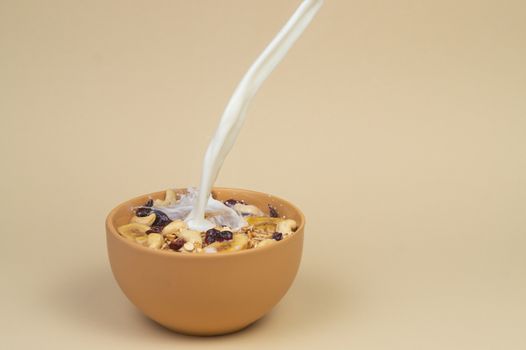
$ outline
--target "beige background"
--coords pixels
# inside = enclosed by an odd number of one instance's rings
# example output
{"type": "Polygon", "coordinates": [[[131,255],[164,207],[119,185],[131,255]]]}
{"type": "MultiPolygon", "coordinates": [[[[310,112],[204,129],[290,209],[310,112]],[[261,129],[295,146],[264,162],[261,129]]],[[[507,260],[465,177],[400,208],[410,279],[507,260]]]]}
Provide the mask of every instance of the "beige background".
{"type": "Polygon", "coordinates": [[[0,341],[4,349],[107,349],[119,347],[129,349],[269,349],[524,349],[526,345],[526,26],[524,1],[327,1],[322,12],[265,85],[251,106],[245,127],[218,180],[218,184],[267,191],[289,199],[302,207],[308,219],[304,258],[296,282],[281,304],[267,317],[245,331],[233,335],[204,339],[176,335],[143,318],[122,295],[111,275],[106,256],[103,223],[106,214],[117,202],[159,189],[197,185],[202,154],[229,97],[243,73],[296,7],[299,1],[5,1],[0,1],[0,117],[2,216],[0,341]]]}

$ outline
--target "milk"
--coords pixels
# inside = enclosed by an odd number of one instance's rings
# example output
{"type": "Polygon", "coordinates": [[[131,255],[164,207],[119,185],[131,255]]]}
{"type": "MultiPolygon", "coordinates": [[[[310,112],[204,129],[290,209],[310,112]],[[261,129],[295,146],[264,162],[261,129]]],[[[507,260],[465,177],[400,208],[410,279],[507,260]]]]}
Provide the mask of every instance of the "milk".
{"type": "Polygon", "coordinates": [[[216,225],[205,218],[205,211],[210,199],[210,192],[226,157],[235,143],[246,116],[247,106],[264,82],[309,24],[322,5],[323,0],[305,0],[299,7],[285,25],[252,65],[241,80],[230,99],[221,118],[220,122],[208,147],[204,158],[199,191],[190,213],[185,220],[190,229],[198,231],[206,231],[216,225]]]}

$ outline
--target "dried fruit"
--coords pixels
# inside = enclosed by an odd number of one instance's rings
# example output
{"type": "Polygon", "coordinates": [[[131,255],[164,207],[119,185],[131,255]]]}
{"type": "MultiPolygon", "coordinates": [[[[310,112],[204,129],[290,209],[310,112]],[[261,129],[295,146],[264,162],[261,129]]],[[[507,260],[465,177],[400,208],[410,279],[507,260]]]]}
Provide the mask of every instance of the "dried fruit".
{"type": "Polygon", "coordinates": [[[230,231],[222,231],[219,234],[220,239],[221,237],[221,241],[225,241],[232,240],[233,236],[233,233],[230,231]]]}
{"type": "Polygon", "coordinates": [[[152,226],[150,229],[145,232],[146,234],[159,233],[163,230],[163,227],[159,226],[152,226]]]}
{"type": "Polygon", "coordinates": [[[136,216],[141,217],[145,217],[151,214],[152,211],[151,208],[143,206],[142,207],[138,207],[135,212],[136,216]]]}
{"type": "Polygon", "coordinates": [[[278,218],[279,216],[279,214],[276,208],[273,206],[269,204],[268,203],[269,212],[269,216],[273,218],[278,218]]]}
{"type": "Polygon", "coordinates": [[[183,247],[186,242],[183,238],[179,238],[175,240],[174,240],[168,245],[170,249],[177,251],[183,247]]]}
{"type": "Polygon", "coordinates": [[[217,238],[220,233],[220,231],[214,228],[213,228],[206,231],[205,236],[205,243],[209,245],[215,242],[217,238]]]}
{"type": "MultiPolygon", "coordinates": [[[[149,200],[143,205],[135,208],[135,214],[128,225],[123,225],[117,229],[121,235],[139,244],[154,249],[167,250],[174,250],[182,253],[221,252],[228,252],[267,246],[287,238],[292,233],[297,229],[297,223],[291,219],[285,219],[274,204],[268,203],[264,212],[257,206],[247,204],[242,200],[231,198],[223,202],[242,216],[248,225],[243,226],[238,232],[238,225],[234,230],[223,221],[217,222],[218,226],[205,232],[190,230],[182,218],[178,220],[172,221],[167,213],[173,213],[169,207],[164,209],[159,206],[169,206],[177,201],[177,193],[172,190],[167,190],[164,199],[149,200]]],[[[215,214],[215,212],[209,211],[206,214],[210,220],[215,214]]],[[[182,216],[173,214],[173,218],[182,216]]]]}
{"type": "Polygon", "coordinates": [[[167,225],[173,221],[163,212],[159,210],[153,210],[156,215],[156,218],[152,225],[153,226],[159,226],[163,227],[167,225]]]}
{"type": "Polygon", "coordinates": [[[125,237],[129,239],[134,240],[138,237],[141,236],[145,236],[147,231],[151,228],[150,227],[146,225],[135,223],[128,223],[130,224],[123,225],[119,227],[117,229],[120,234],[125,237]]]}
{"type": "Polygon", "coordinates": [[[224,200],[224,204],[230,207],[232,207],[237,204],[239,203],[244,204],[246,203],[243,201],[238,200],[234,199],[229,199],[225,201],[224,200]]]}
{"type": "Polygon", "coordinates": [[[135,212],[136,216],[141,217],[145,217],[151,214],[152,212],[151,208],[153,204],[153,200],[151,199],[149,199],[144,205],[137,208],[135,212]]]}
{"type": "Polygon", "coordinates": [[[273,239],[277,241],[278,241],[282,240],[283,236],[284,235],[280,232],[274,232],[272,236],[273,239]]]}

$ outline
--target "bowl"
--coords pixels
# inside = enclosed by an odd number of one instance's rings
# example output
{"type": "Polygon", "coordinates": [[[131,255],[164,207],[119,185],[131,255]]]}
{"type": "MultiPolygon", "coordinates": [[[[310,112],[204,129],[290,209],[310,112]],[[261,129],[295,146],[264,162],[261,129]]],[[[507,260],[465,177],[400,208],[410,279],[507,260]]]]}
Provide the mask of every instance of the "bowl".
{"type": "MultiPolygon", "coordinates": [[[[126,239],[117,233],[117,227],[128,223],[133,214],[132,208],[143,204],[150,198],[164,198],[164,191],[141,196],[122,203],[111,211],[106,220],[107,248],[112,271],[119,286],[130,301],[145,315],[156,322],[176,332],[194,335],[217,335],[237,331],[251,324],[265,315],[281,300],[293,282],[298,270],[302,254],[305,219],[300,210],[288,201],[268,194],[249,190],[229,188],[214,188],[213,192],[216,199],[223,200],[232,198],[256,205],[263,210],[268,210],[268,203],[277,208],[280,214],[295,220],[298,224],[297,230],[288,238],[268,246],[229,253],[218,253],[182,254],[169,251],[149,249],[126,239]]],[[[180,193],[185,189],[176,189],[180,193]]]]}

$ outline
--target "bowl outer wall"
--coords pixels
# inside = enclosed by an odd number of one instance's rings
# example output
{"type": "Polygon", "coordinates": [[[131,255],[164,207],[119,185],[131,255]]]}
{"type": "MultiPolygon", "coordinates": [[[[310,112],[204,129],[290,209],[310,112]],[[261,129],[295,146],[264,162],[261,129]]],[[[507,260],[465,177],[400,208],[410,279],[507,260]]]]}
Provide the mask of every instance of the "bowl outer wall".
{"type": "Polygon", "coordinates": [[[214,188],[214,194],[221,200],[232,198],[240,199],[264,209],[270,204],[276,207],[280,214],[297,221],[299,225],[298,230],[290,237],[267,247],[232,253],[216,254],[179,254],[168,251],[151,250],[125,239],[117,233],[116,228],[120,225],[127,223],[133,214],[132,208],[143,204],[149,198],[163,198],[164,191],[138,197],[119,205],[109,214],[106,223],[108,254],[113,274],[127,298],[146,315],[155,321],[175,331],[190,334],[211,335],[231,332],[243,328],[260,318],[273,308],[286,293],[295,278],[301,258],[304,232],[304,218],[302,213],[290,203],[277,197],[262,193],[240,189],[214,188]]]}

